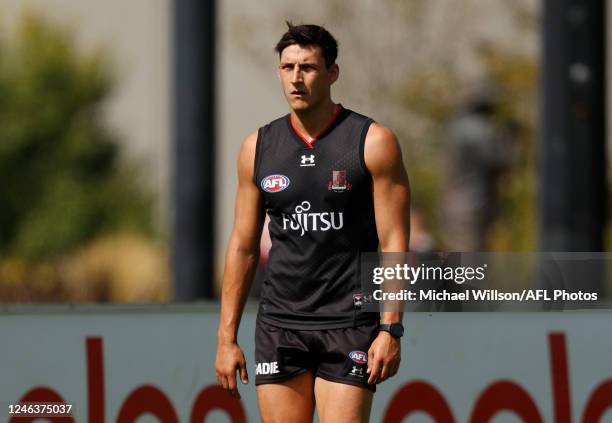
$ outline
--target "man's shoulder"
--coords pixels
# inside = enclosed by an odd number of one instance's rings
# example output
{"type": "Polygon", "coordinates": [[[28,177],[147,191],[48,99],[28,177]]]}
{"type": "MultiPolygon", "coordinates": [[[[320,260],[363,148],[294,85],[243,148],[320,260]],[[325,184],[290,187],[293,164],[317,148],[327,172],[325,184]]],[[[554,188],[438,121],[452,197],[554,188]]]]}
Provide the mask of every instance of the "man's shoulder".
{"type": "Polygon", "coordinates": [[[289,114],[285,114],[265,124],[258,129],[260,130],[264,130],[269,128],[278,127],[282,125],[286,127],[286,123],[285,123],[289,116],[289,114]]]}
{"type": "Polygon", "coordinates": [[[344,108],[345,112],[349,118],[359,121],[367,121],[374,122],[376,121],[372,118],[363,114],[347,108],[344,108]]]}
{"type": "Polygon", "coordinates": [[[369,143],[376,146],[377,145],[382,144],[383,146],[390,143],[395,143],[397,139],[395,135],[391,129],[379,123],[373,122],[369,127],[366,139],[369,143]]]}
{"type": "Polygon", "coordinates": [[[365,141],[364,153],[366,166],[371,173],[375,173],[385,168],[396,159],[401,160],[402,154],[398,141],[395,135],[389,128],[377,123],[373,123],[368,130],[365,141]]]}

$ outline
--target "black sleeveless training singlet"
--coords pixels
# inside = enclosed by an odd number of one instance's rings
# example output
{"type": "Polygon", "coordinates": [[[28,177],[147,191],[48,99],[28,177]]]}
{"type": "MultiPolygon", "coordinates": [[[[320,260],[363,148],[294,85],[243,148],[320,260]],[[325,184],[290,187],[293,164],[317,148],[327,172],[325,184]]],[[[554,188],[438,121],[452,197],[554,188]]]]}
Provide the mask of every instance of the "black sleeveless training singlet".
{"type": "Polygon", "coordinates": [[[310,146],[294,129],[289,114],[259,129],[256,149],[254,179],[262,194],[265,208],[270,218],[269,231],[272,243],[259,308],[258,318],[272,325],[296,329],[319,329],[348,327],[377,320],[379,314],[362,312],[360,308],[361,286],[359,271],[361,252],[376,252],[378,247],[372,192],[372,179],[364,164],[364,145],[366,133],[373,120],[342,107],[331,124],[310,146]]]}

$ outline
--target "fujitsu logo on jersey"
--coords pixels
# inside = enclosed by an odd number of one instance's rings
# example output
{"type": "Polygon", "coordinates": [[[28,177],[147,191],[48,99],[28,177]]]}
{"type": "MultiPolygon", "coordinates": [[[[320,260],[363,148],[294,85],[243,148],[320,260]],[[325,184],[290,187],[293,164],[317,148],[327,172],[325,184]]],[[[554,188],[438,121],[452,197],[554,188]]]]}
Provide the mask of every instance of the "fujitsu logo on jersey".
{"type": "Polygon", "coordinates": [[[303,201],[301,204],[295,207],[295,212],[290,215],[283,213],[283,230],[290,230],[299,231],[302,237],[306,231],[318,231],[339,230],[343,228],[343,212],[331,212],[327,211],[321,212],[309,212],[311,205],[309,201],[303,201]]]}

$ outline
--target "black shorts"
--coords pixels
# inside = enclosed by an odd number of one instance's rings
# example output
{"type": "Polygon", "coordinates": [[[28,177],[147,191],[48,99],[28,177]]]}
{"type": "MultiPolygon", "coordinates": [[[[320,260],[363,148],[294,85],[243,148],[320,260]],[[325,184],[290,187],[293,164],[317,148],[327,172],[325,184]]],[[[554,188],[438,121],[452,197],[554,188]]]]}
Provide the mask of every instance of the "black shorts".
{"type": "Polygon", "coordinates": [[[321,330],[299,330],[282,328],[274,326],[257,319],[255,337],[255,384],[280,383],[307,371],[312,371],[315,376],[326,380],[363,387],[375,391],[375,385],[368,385],[367,362],[367,353],[371,344],[378,333],[378,321],[355,327],[321,330]]]}

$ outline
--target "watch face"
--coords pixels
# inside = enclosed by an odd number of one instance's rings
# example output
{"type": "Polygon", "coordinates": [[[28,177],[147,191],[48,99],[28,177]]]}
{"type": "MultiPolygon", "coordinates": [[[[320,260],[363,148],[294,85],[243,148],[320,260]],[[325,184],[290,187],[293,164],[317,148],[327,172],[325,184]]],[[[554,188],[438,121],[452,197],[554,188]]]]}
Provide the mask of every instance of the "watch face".
{"type": "Polygon", "coordinates": [[[391,334],[396,337],[398,338],[402,336],[404,331],[404,328],[400,325],[391,325],[391,334]]]}
{"type": "Polygon", "coordinates": [[[398,338],[402,337],[404,333],[404,329],[403,325],[396,323],[392,323],[394,324],[382,324],[381,326],[381,330],[384,330],[390,333],[393,337],[398,338]]]}

